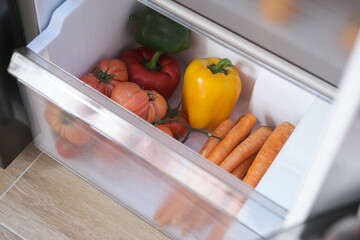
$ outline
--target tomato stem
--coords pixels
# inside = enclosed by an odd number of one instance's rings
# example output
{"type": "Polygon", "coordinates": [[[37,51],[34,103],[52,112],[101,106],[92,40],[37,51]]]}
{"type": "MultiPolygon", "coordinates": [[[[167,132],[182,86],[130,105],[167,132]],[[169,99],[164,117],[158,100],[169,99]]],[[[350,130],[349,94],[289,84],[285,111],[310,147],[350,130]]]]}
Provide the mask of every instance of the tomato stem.
{"type": "Polygon", "coordinates": [[[102,82],[107,83],[109,83],[111,79],[116,75],[112,74],[108,74],[108,71],[111,66],[109,66],[104,73],[103,71],[102,71],[100,67],[96,67],[95,71],[95,75],[98,80],[99,80],[99,81],[98,85],[99,84],[102,82]]]}
{"type": "Polygon", "coordinates": [[[68,113],[64,111],[61,114],[61,119],[63,124],[68,125],[73,124],[75,121],[75,117],[68,113]]]}
{"type": "MultiPolygon", "coordinates": [[[[181,104],[182,101],[180,101],[176,108],[170,108],[169,104],[167,102],[168,109],[168,113],[165,115],[168,116],[170,118],[172,118],[178,115],[181,104]]],[[[181,116],[185,118],[187,117],[180,115],[181,116]]]]}
{"type": "Polygon", "coordinates": [[[177,114],[177,118],[160,119],[154,123],[154,126],[157,126],[163,123],[173,121],[181,123],[183,125],[188,128],[188,132],[187,133],[181,142],[184,143],[187,141],[191,132],[197,132],[206,135],[207,137],[211,137],[219,139],[221,141],[222,139],[207,132],[199,129],[194,128],[182,121],[180,117],[187,118],[179,112],[177,108],[173,109],[170,109],[169,112],[172,110],[173,111],[177,111],[176,116],[177,114]]]}
{"type": "Polygon", "coordinates": [[[149,101],[155,101],[156,97],[157,99],[156,94],[153,93],[149,91],[148,90],[147,94],[149,98],[149,101]]]}
{"type": "Polygon", "coordinates": [[[179,110],[182,103],[182,101],[181,99],[178,105],[177,104],[176,110],[179,110]]]}

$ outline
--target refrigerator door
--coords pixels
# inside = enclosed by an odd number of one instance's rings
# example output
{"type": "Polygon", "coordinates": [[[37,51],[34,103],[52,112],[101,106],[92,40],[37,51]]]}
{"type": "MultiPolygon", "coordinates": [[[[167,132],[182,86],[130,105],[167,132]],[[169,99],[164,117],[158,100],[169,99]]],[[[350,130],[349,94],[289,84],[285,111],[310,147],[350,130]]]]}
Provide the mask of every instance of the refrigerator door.
{"type": "Polygon", "coordinates": [[[342,81],[339,86],[340,91],[335,100],[336,101],[331,114],[332,116],[326,127],[327,131],[323,136],[323,141],[319,144],[315,159],[314,164],[319,166],[313,167],[304,183],[303,188],[298,197],[294,207],[294,211],[290,214],[284,226],[289,226],[298,224],[303,221],[308,217],[312,217],[350,203],[360,199],[360,178],[358,173],[360,169],[358,143],[360,139],[359,125],[360,93],[359,79],[360,75],[360,69],[357,67],[360,60],[360,38],[358,37],[346,68],[343,75],[342,81]]]}

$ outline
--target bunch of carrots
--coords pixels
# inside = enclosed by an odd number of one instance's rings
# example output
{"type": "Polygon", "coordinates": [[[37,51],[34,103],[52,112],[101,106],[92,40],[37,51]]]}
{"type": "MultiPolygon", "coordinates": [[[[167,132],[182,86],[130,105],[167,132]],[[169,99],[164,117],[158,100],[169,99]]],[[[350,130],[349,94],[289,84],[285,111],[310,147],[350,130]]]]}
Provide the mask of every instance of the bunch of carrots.
{"type": "MultiPolygon", "coordinates": [[[[284,122],[280,124],[273,130],[267,126],[262,126],[251,132],[257,120],[253,114],[248,113],[242,116],[235,122],[229,118],[225,120],[212,132],[212,136],[216,136],[217,138],[210,137],[201,150],[200,154],[212,162],[239,178],[252,187],[256,187],[294,130],[294,126],[288,122],[284,122]]],[[[212,209],[204,211],[206,204],[199,199],[195,199],[190,193],[186,194],[178,194],[182,191],[175,190],[159,208],[153,217],[158,223],[160,228],[167,224],[183,225],[183,234],[192,230],[204,228],[208,224],[209,216],[213,214],[212,209]],[[196,206],[202,206],[201,208],[196,206]]],[[[229,224],[228,219],[223,219],[222,224],[214,225],[206,239],[220,239],[225,232],[229,224]]],[[[234,195],[234,198],[228,204],[227,208],[233,212],[237,213],[245,202],[246,198],[241,195],[234,195]]]]}
{"type": "Polygon", "coordinates": [[[280,151],[287,140],[293,132],[295,128],[290,122],[283,122],[273,130],[267,126],[262,126],[251,133],[253,127],[257,120],[253,114],[247,113],[241,117],[235,122],[230,119],[224,120],[214,131],[212,135],[224,140],[221,141],[216,138],[209,138],[199,153],[209,160],[242,180],[250,186],[255,188],[280,151]]]}

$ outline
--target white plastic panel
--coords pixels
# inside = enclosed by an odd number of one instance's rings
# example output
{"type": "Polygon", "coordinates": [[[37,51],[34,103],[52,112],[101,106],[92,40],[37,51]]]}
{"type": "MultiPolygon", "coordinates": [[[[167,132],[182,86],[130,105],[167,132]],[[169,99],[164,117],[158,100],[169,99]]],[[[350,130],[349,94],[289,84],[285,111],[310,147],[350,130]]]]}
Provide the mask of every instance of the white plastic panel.
{"type": "Polygon", "coordinates": [[[284,151],[281,151],[272,165],[259,184],[256,189],[263,194],[287,209],[291,210],[293,206],[298,193],[302,184],[303,179],[307,177],[307,173],[312,163],[313,158],[312,157],[318,146],[321,134],[324,131],[325,123],[329,115],[331,109],[327,103],[317,98],[312,104],[301,119],[292,135],[292,138],[287,141],[284,151]],[[288,194],[283,194],[285,192],[288,194]]]}
{"type": "MultiPolygon", "coordinates": [[[[311,212],[318,213],[326,209],[348,203],[348,199],[344,197],[341,202],[335,202],[329,199],[326,200],[322,198],[328,196],[333,196],[333,193],[326,193],[326,191],[336,191],[337,189],[327,186],[326,177],[331,178],[337,176],[330,171],[336,170],[336,164],[341,163],[344,158],[356,166],[350,170],[356,172],[348,174],[356,177],[358,166],[358,160],[357,156],[352,154],[356,153],[357,145],[352,145],[353,149],[347,152],[345,156],[342,156],[344,148],[350,147],[342,144],[347,144],[347,133],[352,141],[354,139],[359,139],[356,129],[350,128],[358,125],[356,117],[358,112],[360,101],[360,83],[358,80],[360,77],[360,69],[357,64],[360,60],[360,38],[357,38],[352,52],[350,56],[349,62],[345,69],[340,86],[340,91],[330,112],[330,117],[325,126],[326,131],[322,134],[320,143],[318,146],[314,155],[314,160],[309,170],[308,177],[305,178],[294,205],[294,210],[288,216],[284,226],[289,227],[304,222],[311,212]],[[317,205],[316,200],[319,199],[319,203],[327,203],[323,205],[317,205]],[[322,186],[326,187],[322,190],[322,186]]],[[[345,193],[355,191],[359,188],[359,183],[355,178],[351,184],[346,184],[347,178],[341,178],[338,183],[343,188],[338,192],[345,193]]],[[[359,196],[355,193],[350,193],[349,199],[353,199],[359,196]]]]}
{"type": "Polygon", "coordinates": [[[323,213],[327,211],[345,206],[354,202],[358,202],[360,204],[360,150],[359,146],[360,136],[360,109],[358,109],[356,116],[353,120],[347,132],[343,142],[342,142],[329,171],[326,176],[324,184],[319,193],[316,201],[312,209],[311,215],[314,216],[323,213]]]}
{"type": "Polygon", "coordinates": [[[51,17],[53,13],[65,0],[32,0],[34,1],[35,9],[38,25],[40,32],[44,30],[48,25],[50,21],[51,17]]]}

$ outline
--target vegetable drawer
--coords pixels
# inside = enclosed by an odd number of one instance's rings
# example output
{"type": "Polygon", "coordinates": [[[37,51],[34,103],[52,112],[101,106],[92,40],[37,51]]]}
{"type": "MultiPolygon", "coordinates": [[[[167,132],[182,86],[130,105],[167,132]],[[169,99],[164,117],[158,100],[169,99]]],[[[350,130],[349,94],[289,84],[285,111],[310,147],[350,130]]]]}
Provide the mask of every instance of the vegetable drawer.
{"type": "Polygon", "coordinates": [[[293,78],[294,70],[286,64],[280,70],[257,56],[273,56],[266,51],[250,54],[244,50],[247,46],[255,53],[258,48],[225,28],[213,23],[209,24],[194,12],[179,6],[173,8],[172,1],[127,1],[66,0],[53,14],[49,26],[25,48],[14,52],[8,71],[17,77],[30,120],[35,143],[38,147],[88,182],[172,238],[205,239],[237,239],[241,236],[247,239],[258,239],[267,237],[281,230],[287,217],[291,215],[309,173],[313,171],[317,147],[320,143],[333,108],[332,99],[336,89],[321,81],[314,85],[293,78]],[[126,50],[139,47],[134,38],[139,23],[129,19],[130,14],[140,15],[146,5],[184,25],[191,30],[189,49],[170,55],[178,61],[181,73],[180,84],[167,102],[173,109],[181,102],[184,72],[191,61],[197,58],[217,57],[230,59],[239,72],[242,84],[241,94],[230,116],[235,121],[244,114],[250,113],[258,118],[253,130],[265,124],[273,129],[286,120],[295,125],[295,129],[272,164],[255,189],[209,161],[198,153],[208,138],[199,132],[192,132],[185,143],[176,140],[78,79],[92,70],[97,63],[106,58],[117,58],[126,50]],[[216,31],[221,35],[225,38],[212,33],[216,31]],[[231,43],[238,40],[239,45],[231,43]],[[317,89],[326,89],[321,93],[317,89]]]}

